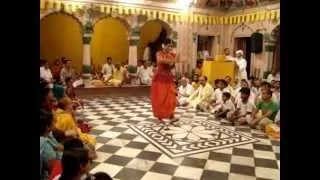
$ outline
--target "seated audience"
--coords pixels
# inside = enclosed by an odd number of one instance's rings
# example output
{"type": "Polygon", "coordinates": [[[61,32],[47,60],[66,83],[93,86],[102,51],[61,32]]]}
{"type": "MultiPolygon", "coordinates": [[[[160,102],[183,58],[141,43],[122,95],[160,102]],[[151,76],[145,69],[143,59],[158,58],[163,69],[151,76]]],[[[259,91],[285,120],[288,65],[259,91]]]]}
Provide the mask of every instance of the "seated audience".
{"type": "Polygon", "coordinates": [[[52,113],[53,112],[40,110],[40,162],[40,179],[43,180],[47,180],[48,178],[49,173],[52,169],[52,161],[57,160],[61,159],[63,150],[63,145],[59,144],[55,138],[53,136],[51,131],[53,126],[53,117],[52,113]]]}
{"type": "Polygon", "coordinates": [[[53,77],[51,71],[49,67],[49,63],[47,61],[43,60],[42,61],[41,60],[42,64],[40,68],[40,78],[46,82],[49,86],[51,88],[53,88],[53,77]]]}
{"type": "MultiPolygon", "coordinates": [[[[46,83],[42,83],[44,84],[40,84],[40,110],[43,111],[52,112],[56,110],[57,106],[56,100],[52,91],[52,89],[48,88],[46,83]]],[[[58,141],[59,142],[66,137],[65,132],[59,130],[54,127],[52,128],[52,132],[54,136],[58,141]]]]}
{"type": "Polygon", "coordinates": [[[112,59],[111,57],[107,57],[106,64],[103,65],[101,72],[103,77],[103,81],[105,82],[109,82],[110,78],[111,79],[115,69],[114,65],[112,63],[112,59]]]}
{"type": "Polygon", "coordinates": [[[223,79],[218,79],[218,80],[214,82],[217,83],[217,89],[215,89],[213,94],[212,95],[211,100],[212,100],[209,107],[210,108],[212,113],[214,113],[219,109],[220,109],[223,102],[222,95],[225,92],[231,93],[230,92],[227,88],[227,82],[223,79]]]}
{"type": "Polygon", "coordinates": [[[63,67],[63,65],[61,61],[61,59],[56,59],[51,67],[51,71],[53,76],[53,78],[56,82],[60,82],[60,73],[63,67]]]}
{"type": "Polygon", "coordinates": [[[207,82],[207,77],[205,76],[199,78],[200,87],[192,93],[188,99],[188,105],[194,108],[195,109],[206,110],[210,102],[213,91],[213,89],[211,85],[207,82]]]}
{"type": "Polygon", "coordinates": [[[71,78],[68,78],[65,80],[66,84],[66,95],[72,100],[74,109],[76,109],[80,106],[81,106],[83,110],[84,109],[84,105],[82,100],[77,96],[73,86],[73,82],[71,78]]]}
{"type": "Polygon", "coordinates": [[[235,111],[235,107],[232,101],[231,100],[231,94],[228,92],[223,92],[222,97],[222,101],[221,105],[217,111],[215,112],[215,116],[219,118],[230,118],[231,114],[235,111]]]}
{"type": "Polygon", "coordinates": [[[253,80],[252,86],[251,84],[251,89],[252,93],[256,94],[254,95],[257,96],[258,96],[260,92],[260,89],[261,83],[260,79],[256,78],[253,80]]]}
{"type": "Polygon", "coordinates": [[[269,74],[267,78],[267,82],[270,83],[274,80],[276,79],[280,79],[280,72],[273,71],[273,72],[269,74]]]}
{"type": "Polygon", "coordinates": [[[234,89],[231,85],[232,78],[230,76],[226,76],[225,79],[225,80],[227,83],[227,87],[226,87],[233,97],[234,93],[234,89]]]}
{"type": "Polygon", "coordinates": [[[275,80],[275,83],[274,83],[272,91],[273,91],[273,95],[275,99],[275,100],[279,105],[280,99],[280,80],[275,80]]]}
{"type": "Polygon", "coordinates": [[[238,101],[236,105],[236,111],[233,113],[231,115],[228,119],[234,124],[237,124],[242,125],[251,122],[252,118],[251,118],[253,110],[255,109],[255,106],[253,102],[249,101],[250,93],[250,88],[248,87],[244,87],[240,89],[241,97],[241,101],[238,101]]]}
{"type": "Polygon", "coordinates": [[[277,103],[272,100],[272,91],[270,90],[264,90],[262,93],[262,101],[258,103],[256,107],[258,107],[253,111],[252,116],[252,121],[249,122],[250,127],[255,128],[260,130],[264,130],[266,125],[273,123],[276,115],[278,111],[278,107],[277,103]]]}
{"type": "MultiPolygon", "coordinates": [[[[240,90],[243,88],[250,88],[248,83],[247,80],[243,79],[241,81],[241,86],[235,91],[234,98],[234,103],[237,104],[238,104],[239,101],[241,101],[241,94],[240,90]]],[[[256,103],[255,102],[256,97],[254,93],[250,93],[249,101],[252,103],[256,103]]]]}
{"type": "Polygon", "coordinates": [[[151,85],[153,73],[152,70],[152,68],[148,66],[146,61],[143,61],[143,65],[142,66],[138,72],[138,77],[140,81],[141,84],[144,85],[151,85]]]}
{"type": "Polygon", "coordinates": [[[63,170],[60,176],[55,177],[54,180],[78,180],[85,179],[85,178],[89,173],[90,160],[88,151],[86,149],[82,148],[77,148],[79,149],[73,149],[70,151],[66,151],[63,153],[62,162],[62,168],[63,170]]]}
{"type": "Polygon", "coordinates": [[[76,74],[74,69],[71,66],[71,60],[67,60],[67,61],[62,69],[60,73],[60,80],[61,80],[63,85],[66,85],[65,79],[70,78],[73,80],[76,78],[76,74]]]}
{"type": "Polygon", "coordinates": [[[66,96],[65,88],[62,86],[58,85],[54,85],[52,90],[54,95],[55,99],[58,101],[64,97],[66,96]]]}
{"type": "Polygon", "coordinates": [[[107,82],[108,84],[113,86],[120,87],[122,84],[124,80],[124,74],[123,69],[121,69],[119,64],[116,64],[113,72],[112,78],[107,82]]]}
{"type": "MultiPolygon", "coordinates": [[[[65,151],[72,151],[74,149],[85,148],[85,147],[81,140],[77,138],[71,138],[69,139],[68,139],[63,142],[64,150],[65,151]]],[[[53,165],[49,178],[49,180],[52,180],[56,178],[59,178],[62,172],[61,161],[59,160],[55,161],[54,161],[53,165]]]]}
{"type": "Polygon", "coordinates": [[[193,75],[192,83],[191,84],[194,90],[197,90],[200,86],[199,78],[196,74],[194,77],[193,75]]]}
{"type": "Polygon", "coordinates": [[[186,78],[182,78],[180,82],[181,82],[181,84],[178,89],[178,105],[184,106],[188,104],[188,99],[192,93],[193,91],[193,89],[192,85],[188,83],[188,79],[186,78]]]}
{"type": "MultiPolygon", "coordinates": [[[[266,82],[262,82],[261,85],[260,89],[258,90],[260,90],[258,96],[255,97],[255,103],[256,105],[262,101],[262,93],[266,91],[271,91],[272,89],[272,85],[270,83],[266,82]]],[[[274,101],[278,100],[277,99],[274,94],[272,96],[272,100],[274,101]]]]}
{"type": "Polygon", "coordinates": [[[219,85],[218,85],[220,81],[220,79],[215,79],[214,82],[213,86],[214,90],[218,89],[219,85]]]}
{"type": "Polygon", "coordinates": [[[96,156],[94,146],[96,143],[96,139],[92,136],[89,135],[82,132],[80,128],[78,128],[74,114],[73,115],[72,101],[70,98],[66,97],[60,100],[58,105],[59,107],[57,111],[55,113],[56,122],[55,123],[55,128],[59,130],[64,132],[68,137],[77,137],[81,139],[86,146],[87,144],[88,148],[90,148],[93,159],[96,156]]]}

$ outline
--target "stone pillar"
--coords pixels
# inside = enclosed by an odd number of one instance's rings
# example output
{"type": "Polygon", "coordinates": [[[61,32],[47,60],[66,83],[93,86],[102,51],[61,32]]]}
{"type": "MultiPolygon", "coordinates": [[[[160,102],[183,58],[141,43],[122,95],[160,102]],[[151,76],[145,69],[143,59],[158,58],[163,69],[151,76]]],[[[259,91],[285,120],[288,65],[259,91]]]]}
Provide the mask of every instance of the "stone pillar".
{"type": "Polygon", "coordinates": [[[88,86],[91,79],[91,41],[93,30],[92,22],[88,21],[84,24],[83,29],[83,58],[83,63],[82,70],[84,83],[86,87],[88,86]]]}
{"type": "Polygon", "coordinates": [[[84,31],[83,38],[83,66],[91,66],[91,41],[92,37],[93,29],[92,23],[89,21],[87,22],[86,22],[83,28],[83,33],[84,31]]]}
{"type": "Polygon", "coordinates": [[[129,22],[131,26],[131,28],[129,34],[129,52],[128,63],[135,66],[137,65],[138,57],[137,50],[137,46],[139,42],[140,38],[140,27],[139,20],[137,15],[133,15],[129,18],[129,22]]]}
{"type": "Polygon", "coordinates": [[[136,66],[137,64],[138,59],[137,50],[137,46],[140,39],[140,28],[138,27],[136,27],[131,29],[129,37],[129,55],[128,60],[130,65],[132,65],[136,66]]]}

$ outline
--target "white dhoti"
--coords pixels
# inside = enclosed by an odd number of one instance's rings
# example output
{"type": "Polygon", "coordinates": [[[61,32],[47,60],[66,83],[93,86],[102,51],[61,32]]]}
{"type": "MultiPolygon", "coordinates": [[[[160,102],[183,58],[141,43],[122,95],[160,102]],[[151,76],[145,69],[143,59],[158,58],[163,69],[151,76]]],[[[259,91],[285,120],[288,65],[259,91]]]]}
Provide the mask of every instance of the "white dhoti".
{"type": "Polygon", "coordinates": [[[146,85],[151,85],[151,79],[152,81],[151,77],[145,77],[141,78],[141,84],[146,85]]]}
{"type": "Polygon", "coordinates": [[[188,97],[178,97],[178,101],[179,105],[183,105],[188,104],[188,97]]]}
{"type": "Polygon", "coordinates": [[[107,75],[103,75],[104,82],[105,81],[109,81],[111,79],[112,75],[113,74],[105,74],[107,75]]]}

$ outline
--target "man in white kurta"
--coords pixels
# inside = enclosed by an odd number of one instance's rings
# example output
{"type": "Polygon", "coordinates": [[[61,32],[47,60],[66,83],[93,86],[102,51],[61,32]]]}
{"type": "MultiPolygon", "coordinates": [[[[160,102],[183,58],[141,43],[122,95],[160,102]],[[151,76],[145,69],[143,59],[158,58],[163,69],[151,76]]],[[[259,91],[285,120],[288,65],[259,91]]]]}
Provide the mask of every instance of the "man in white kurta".
{"type": "Polygon", "coordinates": [[[238,68],[238,76],[239,80],[245,79],[246,80],[248,79],[247,74],[247,69],[246,71],[247,66],[247,62],[243,57],[243,52],[242,50],[238,50],[237,52],[236,50],[236,58],[235,62],[238,68]]]}
{"type": "Polygon", "coordinates": [[[49,66],[48,62],[47,62],[42,66],[40,68],[40,78],[46,81],[51,89],[52,87],[53,89],[53,77],[50,69],[49,66]]]}
{"type": "Polygon", "coordinates": [[[113,72],[115,68],[113,64],[112,63],[112,58],[110,57],[107,58],[107,63],[103,65],[101,72],[103,74],[103,78],[105,82],[108,82],[112,77],[113,72]]]}
{"type": "Polygon", "coordinates": [[[230,49],[228,48],[226,48],[224,49],[225,61],[235,61],[235,57],[233,57],[230,53],[230,49]]]}
{"type": "Polygon", "coordinates": [[[193,88],[191,84],[188,83],[188,79],[184,77],[184,78],[181,79],[181,84],[178,89],[178,101],[179,105],[183,106],[188,104],[188,99],[192,93],[193,92],[193,88]]]}
{"type": "Polygon", "coordinates": [[[212,86],[208,83],[207,82],[207,77],[200,77],[199,79],[200,87],[194,92],[192,94],[188,99],[188,102],[189,106],[195,109],[202,109],[208,107],[210,102],[211,102],[211,98],[214,91],[212,86]]]}
{"type": "Polygon", "coordinates": [[[140,81],[141,84],[144,85],[151,85],[152,80],[153,72],[151,67],[147,66],[147,61],[145,61],[144,60],[143,65],[139,70],[138,73],[138,77],[140,81]]]}

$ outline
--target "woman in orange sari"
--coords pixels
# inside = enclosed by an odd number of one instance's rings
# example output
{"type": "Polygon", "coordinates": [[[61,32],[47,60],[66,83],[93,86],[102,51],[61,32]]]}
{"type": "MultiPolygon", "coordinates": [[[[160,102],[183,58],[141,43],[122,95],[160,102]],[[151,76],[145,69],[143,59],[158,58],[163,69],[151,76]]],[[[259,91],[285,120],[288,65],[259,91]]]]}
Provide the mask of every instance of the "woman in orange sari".
{"type": "Polygon", "coordinates": [[[171,124],[172,123],[178,120],[174,118],[174,114],[175,108],[177,104],[176,93],[176,89],[173,76],[170,69],[174,66],[176,59],[176,54],[171,52],[172,47],[171,43],[173,42],[169,39],[164,40],[164,45],[162,49],[156,53],[157,65],[157,70],[153,78],[151,89],[151,94],[152,108],[154,116],[157,117],[163,124],[163,119],[172,119],[171,124]]]}

